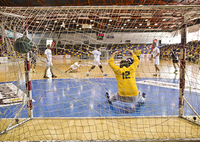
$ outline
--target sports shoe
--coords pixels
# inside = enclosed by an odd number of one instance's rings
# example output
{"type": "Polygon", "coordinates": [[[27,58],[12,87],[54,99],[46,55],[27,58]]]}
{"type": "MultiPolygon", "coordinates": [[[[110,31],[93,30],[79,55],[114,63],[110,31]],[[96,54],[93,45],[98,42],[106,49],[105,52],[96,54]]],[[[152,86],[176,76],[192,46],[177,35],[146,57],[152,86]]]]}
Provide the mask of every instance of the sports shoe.
{"type": "Polygon", "coordinates": [[[105,96],[106,98],[108,103],[111,104],[113,103],[109,100],[109,93],[107,92],[106,91],[105,96]]]}
{"type": "Polygon", "coordinates": [[[146,93],[143,92],[142,95],[143,98],[146,98],[146,93]]]}
{"type": "Polygon", "coordinates": [[[49,77],[45,75],[42,77],[48,79],[49,77]]]}
{"type": "Polygon", "coordinates": [[[67,73],[67,71],[64,72],[67,73]]]}
{"type": "Polygon", "coordinates": [[[174,73],[177,73],[179,71],[175,70],[174,73]]]}
{"type": "Polygon", "coordinates": [[[107,76],[107,74],[103,74],[103,76],[107,76]]]}
{"type": "Polygon", "coordinates": [[[89,73],[86,73],[87,76],[89,76],[89,73]]]}
{"type": "Polygon", "coordinates": [[[58,76],[52,75],[53,78],[56,78],[58,76]]]}
{"type": "Polygon", "coordinates": [[[153,74],[153,76],[157,76],[157,74],[153,74]]]}

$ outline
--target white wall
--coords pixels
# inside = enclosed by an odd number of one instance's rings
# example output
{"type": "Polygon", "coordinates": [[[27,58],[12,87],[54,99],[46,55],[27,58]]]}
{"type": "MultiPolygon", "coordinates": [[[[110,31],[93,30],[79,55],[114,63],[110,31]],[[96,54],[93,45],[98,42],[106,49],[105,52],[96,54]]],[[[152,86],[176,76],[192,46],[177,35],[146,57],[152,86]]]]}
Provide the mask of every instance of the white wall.
{"type": "MultiPolygon", "coordinates": [[[[56,41],[60,40],[62,43],[63,44],[83,44],[85,40],[86,42],[88,39],[90,45],[91,44],[124,44],[126,40],[130,40],[130,43],[135,44],[152,44],[152,43],[154,39],[161,40],[163,44],[164,43],[165,43],[169,44],[170,40],[172,41],[171,33],[167,32],[157,32],[159,33],[151,32],[146,32],[142,33],[112,33],[112,35],[115,37],[113,38],[107,38],[107,33],[104,34],[104,36],[103,40],[97,40],[96,34],[94,33],[85,33],[87,34],[81,33],[69,33],[61,34],[59,40],[57,34],[55,34],[51,37],[56,41]]],[[[48,33],[44,35],[41,34],[33,35],[33,41],[37,44],[41,43],[39,41],[39,40],[47,38],[49,38],[48,33]]]]}
{"type": "MultiPolygon", "coordinates": [[[[153,39],[161,40],[162,44],[169,44],[180,43],[181,41],[181,34],[180,29],[179,31],[169,32],[152,32],[132,33],[105,33],[104,35],[104,39],[102,40],[97,40],[96,34],[94,33],[85,33],[87,34],[81,33],[68,33],[62,34],[60,35],[60,39],[58,39],[58,34],[46,32],[47,33],[37,34],[29,34],[28,37],[33,40],[34,43],[38,45],[40,44],[40,40],[44,39],[51,38],[56,41],[60,40],[63,44],[83,44],[83,42],[89,40],[89,44],[124,44],[126,40],[130,40],[130,43],[135,44],[152,44],[153,39]],[[112,35],[115,37],[113,38],[107,38],[107,35],[112,35]]],[[[187,42],[189,42],[193,40],[200,40],[200,25],[196,25],[188,28],[187,29],[187,42]]]]}

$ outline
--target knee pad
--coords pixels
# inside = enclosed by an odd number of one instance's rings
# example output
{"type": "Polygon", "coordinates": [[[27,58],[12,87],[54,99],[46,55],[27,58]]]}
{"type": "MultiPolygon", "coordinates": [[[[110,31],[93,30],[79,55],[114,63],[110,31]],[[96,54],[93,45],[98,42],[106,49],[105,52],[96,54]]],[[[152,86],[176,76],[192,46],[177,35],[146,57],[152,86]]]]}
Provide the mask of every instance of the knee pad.
{"type": "Polygon", "coordinates": [[[99,68],[102,69],[102,65],[99,65],[99,68]]]}
{"type": "Polygon", "coordinates": [[[92,66],[91,69],[94,69],[95,67],[96,66],[92,66]]]}

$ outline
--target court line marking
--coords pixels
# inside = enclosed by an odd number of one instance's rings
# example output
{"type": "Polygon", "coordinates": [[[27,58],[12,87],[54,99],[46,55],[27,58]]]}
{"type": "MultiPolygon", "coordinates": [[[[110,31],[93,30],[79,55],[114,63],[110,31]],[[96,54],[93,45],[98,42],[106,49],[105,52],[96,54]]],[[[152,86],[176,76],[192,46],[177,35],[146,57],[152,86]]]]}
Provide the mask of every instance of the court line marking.
{"type": "MultiPolygon", "coordinates": [[[[137,81],[137,83],[148,85],[150,85],[162,87],[174,89],[180,89],[179,86],[179,84],[164,82],[152,80],[144,80],[142,81],[137,81]]],[[[185,91],[197,92],[200,93],[200,88],[199,88],[195,86],[185,86],[185,91]]]]}

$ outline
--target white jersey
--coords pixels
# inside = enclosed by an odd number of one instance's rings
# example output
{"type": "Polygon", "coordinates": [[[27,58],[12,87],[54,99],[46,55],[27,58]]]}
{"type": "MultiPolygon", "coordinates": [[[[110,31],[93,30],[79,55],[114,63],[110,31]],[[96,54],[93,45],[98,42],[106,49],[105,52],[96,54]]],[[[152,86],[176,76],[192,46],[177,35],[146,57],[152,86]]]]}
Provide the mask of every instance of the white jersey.
{"type": "Polygon", "coordinates": [[[160,52],[160,51],[158,47],[155,47],[152,52],[153,56],[153,58],[156,56],[158,56],[155,58],[159,60],[159,56],[156,55],[159,54],[160,52]]]}
{"type": "Polygon", "coordinates": [[[100,58],[101,52],[97,50],[95,50],[91,52],[93,53],[91,54],[94,54],[94,61],[100,62],[100,58]]]}
{"type": "Polygon", "coordinates": [[[44,53],[47,57],[48,61],[47,63],[46,57],[45,60],[46,66],[53,66],[52,61],[52,53],[50,49],[46,49],[44,53]]]}
{"type": "Polygon", "coordinates": [[[157,56],[160,53],[160,51],[158,47],[156,47],[154,48],[152,53],[153,54],[153,61],[154,61],[154,65],[159,65],[159,56],[157,56]],[[154,59],[155,56],[156,58],[154,59]],[[157,56],[157,57],[156,56],[157,56]]]}
{"type": "Polygon", "coordinates": [[[73,70],[77,69],[80,65],[78,62],[75,62],[74,64],[70,66],[72,69],[73,70]]]}
{"type": "MultiPolygon", "coordinates": [[[[52,53],[50,49],[46,49],[44,53],[47,57],[48,61],[51,62],[52,60],[52,53]]],[[[45,60],[47,63],[46,57],[45,60]]]]}

